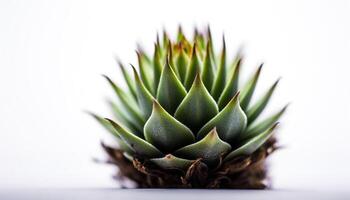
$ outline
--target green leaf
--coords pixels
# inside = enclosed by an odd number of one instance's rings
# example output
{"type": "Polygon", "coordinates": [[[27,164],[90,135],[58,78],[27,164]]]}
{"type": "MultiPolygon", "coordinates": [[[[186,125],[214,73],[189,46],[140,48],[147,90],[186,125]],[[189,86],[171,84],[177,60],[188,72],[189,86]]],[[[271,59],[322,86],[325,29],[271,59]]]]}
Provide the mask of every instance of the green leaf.
{"type": "Polygon", "coordinates": [[[168,60],[167,60],[161,75],[159,86],[157,94],[157,99],[162,106],[171,114],[174,114],[175,111],[178,106],[186,95],[186,91],[179,80],[177,78],[174,72],[171,68],[169,64],[168,60]]]}
{"type": "Polygon", "coordinates": [[[119,135],[128,146],[134,150],[136,154],[147,157],[152,158],[160,157],[164,155],[155,147],[151,144],[144,140],[138,137],[131,133],[121,126],[115,122],[109,119],[105,119],[108,120],[117,132],[119,135]]]}
{"type": "Polygon", "coordinates": [[[101,117],[93,113],[89,112],[86,112],[90,115],[101,125],[110,133],[114,136],[119,146],[119,148],[126,152],[133,153],[133,150],[126,145],[124,141],[121,140],[119,135],[113,127],[108,121],[101,117]]]}
{"type": "MultiPolygon", "coordinates": [[[[113,112],[114,116],[122,123],[134,133],[138,136],[142,138],[143,138],[143,125],[138,123],[135,121],[133,119],[128,112],[124,108],[119,105],[116,104],[111,101],[108,101],[108,104],[113,112]]],[[[109,123],[108,123],[109,125],[111,124],[109,123]]]]}
{"type": "Polygon", "coordinates": [[[178,27],[177,40],[177,42],[179,42],[185,38],[186,38],[183,32],[182,27],[180,24],[178,27]]]}
{"type": "Polygon", "coordinates": [[[166,61],[168,61],[169,65],[177,77],[178,77],[178,76],[177,67],[176,69],[173,55],[173,49],[172,51],[173,45],[172,46],[171,41],[169,41],[169,46],[167,50],[167,56],[166,61]]]}
{"type": "Polygon", "coordinates": [[[211,93],[214,99],[217,100],[220,96],[225,86],[226,80],[226,47],[225,40],[223,37],[223,46],[220,60],[220,64],[218,68],[217,74],[212,88],[211,91],[211,93]]]}
{"type": "Polygon", "coordinates": [[[210,42],[208,41],[206,49],[206,54],[204,59],[202,75],[203,82],[206,88],[210,91],[212,87],[214,79],[214,75],[215,67],[214,69],[213,59],[210,50],[210,42]]]}
{"type": "Polygon", "coordinates": [[[278,124],[277,122],[276,124],[275,124],[267,130],[260,134],[254,137],[249,140],[243,145],[235,150],[231,152],[225,157],[224,161],[227,161],[232,159],[235,157],[242,155],[250,155],[253,153],[260,147],[273,135],[273,131],[274,131],[278,124]]]}
{"type": "Polygon", "coordinates": [[[242,140],[246,139],[251,138],[264,131],[273,124],[283,115],[286,110],[288,106],[288,104],[279,111],[266,119],[262,121],[248,126],[247,130],[240,136],[242,140]]]}
{"type": "Polygon", "coordinates": [[[268,103],[272,95],[275,90],[276,86],[277,86],[280,79],[278,79],[270,88],[253,106],[248,109],[247,114],[248,122],[249,124],[253,122],[261,113],[264,109],[268,103]]]}
{"type": "Polygon", "coordinates": [[[164,152],[169,153],[183,146],[191,143],[195,141],[194,136],[190,129],[177,120],[164,110],[158,102],[154,101],[153,104],[153,110],[151,115],[144,127],[144,133],[146,140],[164,152]]]}
{"type": "Polygon", "coordinates": [[[183,83],[184,83],[186,74],[187,67],[188,65],[189,59],[185,51],[184,50],[182,42],[180,42],[179,45],[179,54],[176,59],[176,65],[175,65],[177,69],[179,77],[179,80],[183,83]]]}
{"type": "Polygon", "coordinates": [[[153,88],[154,86],[154,91],[157,91],[161,74],[162,72],[162,67],[161,54],[161,50],[159,45],[158,42],[155,46],[153,61],[153,72],[154,82],[153,88]]]}
{"type": "Polygon", "coordinates": [[[214,165],[219,161],[220,157],[221,156],[228,152],[231,148],[231,146],[227,143],[220,139],[217,132],[215,128],[213,128],[203,139],[193,144],[191,144],[180,149],[175,152],[174,155],[184,158],[189,159],[195,159],[202,158],[205,163],[209,165],[214,165]]]}
{"type": "Polygon", "coordinates": [[[205,50],[206,44],[205,39],[203,34],[199,32],[197,28],[195,28],[194,33],[194,37],[193,41],[198,44],[199,49],[201,50],[205,50]]]}
{"type": "Polygon", "coordinates": [[[239,98],[239,93],[237,93],[226,106],[223,110],[218,113],[217,115],[201,128],[197,135],[197,138],[202,138],[211,130],[216,126],[220,138],[227,142],[231,143],[246,127],[247,123],[247,119],[245,114],[240,107],[239,102],[238,96],[239,98]]]}
{"type": "Polygon", "coordinates": [[[241,61],[239,60],[236,65],[235,68],[234,72],[233,72],[231,77],[225,88],[222,93],[219,99],[218,104],[220,110],[224,108],[233,96],[237,93],[238,87],[239,78],[240,66],[241,61]]]}
{"type": "Polygon", "coordinates": [[[93,117],[96,121],[110,133],[114,136],[118,138],[119,138],[119,136],[116,131],[115,131],[113,127],[108,121],[101,117],[91,112],[87,111],[87,115],[88,114],[93,117]]]}
{"type": "Polygon", "coordinates": [[[154,158],[149,160],[154,163],[164,169],[187,169],[194,161],[181,158],[179,158],[170,154],[167,154],[167,155],[161,158],[154,158]]]}
{"type": "Polygon", "coordinates": [[[192,57],[191,55],[190,63],[187,70],[186,75],[185,82],[184,84],[186,89],[189,90],[192,85],[193,81],[194,80],[197,73],[200,72],[200,64],[201,66],[200,60],[198,57],[196,48],[197,50],[196,44],[194,44],[192,52],[192,57]]]}
{"type": "Polygon", "coordinates": [[[115,92],[119,99],[122,105],[130,114],[130,115],[133,119],[135,121],[139,124],[142,125],[145,123],[145,120],[142,115],[136,108],[138,108],[137,103],[132,99],[124,92],[117,86],[115,84],[110,78],[104,75],[103,75],[111,86],[115,92]]]}
{"type": "Polygon", "coordinates": [[[241,96],[240,100],[241,102],[241,106],[243,110],[246,110],[249,104],[254,92],[258,79],[260,75],[260,74],[263,64],[261,64],[256,72],[253,76],[245,85],[241,91],[241,96]]]}
{"type": "Polygon", "coordinates": [[[163,29],[163,36],[162,40],[163,38],[162,45],[162,49],[166,51],[169,44],[168,41],[169,43],[170,39],[165,29],[163,29]]]}
{"type": "Polygon", "coordinates": [[[177,109],[175,113],[175,118],[180,121],[188,127],[195,133],[206,123],[213,117],[218,113],[218,108],[215,101],[207,90],[202,82],[199,74],[197,74],[192,86],[188,93],[177,109]]]}
{"type": "Polygon", "coordinates": [[[127,72],[125,68],[121,62],[121,61],[117,59],[117,62],[119,66],[121,71],[122,71],[123,76],[128,88],[135,100],[137,99],[135,84],[134,83],[128,72],[127,72]]]}
{"type": "Polygon", "coordinates": [[[145,54],[144,54],[141,52],[136,52],[137,54],[139,66],[140,75],[142,80],[143,81],[146,88],[153,94],[152,81],[152,72],[150,65],[151,65],[146,58],[145,54]]]}
{"type": "Polygon", "coordinates": [[[132,66],[136,82],[137,94],[139,106],[143,113],[145,119],[149,119],[147,118],[151,115],[152,109],[153,99],[154,99],[152,95],[147,89],[144,85],[137,72],[136,73],[136,69],[132,66]]]}
{"type": "MultiPolygon", "coordinates": [[[[208,42],[211,48],[210,49],[210,53],[211,51],[212,58],[216,58],[216,55],[215,55],[213,43],[212,36],[209,24],[208,26],[207,29],[207,34],[208,42]]],[[[216,59],[213,59],[214,65],[216,64],[216,59]]]]}

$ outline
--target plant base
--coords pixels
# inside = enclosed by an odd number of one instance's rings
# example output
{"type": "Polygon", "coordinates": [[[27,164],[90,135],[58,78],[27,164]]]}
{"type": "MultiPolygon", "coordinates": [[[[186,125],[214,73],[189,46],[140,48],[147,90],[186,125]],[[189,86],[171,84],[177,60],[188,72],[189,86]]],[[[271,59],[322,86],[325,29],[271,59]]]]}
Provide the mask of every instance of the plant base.
{"type": "Polygon", "coordinates": [[[118,166],[118,172],[114,178],[123,185],[124,181],[128,179],[134,181],[137,185],[138,188],[210,188],[249,189],[264,189],[270,187],[270,181],[268,178],[267,173],[266,158],[277,149],[275,138],[271,138],[258,150],[250,156],[243,157],[239,157],[229,162],[220,164],[216,169],[209,170],[207,166],[199,159],[194,162],[187,170],[177,170],[179,169],[168,170],[162,169],[155,165],[149,161],[140,159],[136,156],[132,162],[125,157],[122,150],[110,147],[102,143],[102,147],[107,153],[109,157],[108,163],[118,166]]]}

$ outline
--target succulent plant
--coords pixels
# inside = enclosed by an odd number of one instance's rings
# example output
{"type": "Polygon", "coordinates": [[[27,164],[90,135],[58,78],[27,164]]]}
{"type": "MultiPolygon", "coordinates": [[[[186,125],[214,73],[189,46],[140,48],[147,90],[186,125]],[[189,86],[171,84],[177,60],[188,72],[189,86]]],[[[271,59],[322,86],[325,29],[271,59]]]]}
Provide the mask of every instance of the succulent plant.
{"type": "MultiPolygon", "coordinates": [[[[230,167],[237,159],[253,157],[254,153],[262,149],[267,151],[272,145],[266,147],[266,143],[272,138],[279,118],[286,110],[287,105],[279,111],[264,119],[257,120],[269,101],[278,83],[279,79],[255,102],[251,102],[263,65],[258,66],[255,73],[241,86],[239,82],[242,61],[243,57],[240,53],[231,61],[227,61],[225,39],[223,38],[222,49],[218,54],[214,51],[213,42],[209,27],[205,32],[200,32],[196,29],[192,40],[188,39],[180,28],[176,40],[171,40],[165,32],[161,42],[158,36],[154,48],[154,54],[150,56],[140,48],[137,52],[138,60],[138,69],[131,65],[129,71],[119,60],[118,63],[126,84],[125,90],[120,87],[108,77],[104,76],[113,89],[117,97],[117,102],[109,101],[110,106],[115,114],[116,120],[105,118],[92,114],[115,138],[119,144],[118,149],[122,154],[124,160],[137,169],[134,173],[151,173],[137,167],[137,165],[146,165],[151,170],[156,169],[166,175],[172,176],[172,169],[184,172],[180,175],[181,182],[175,186],[181,188],[181,184],[193,187],[197,184],[189,184],[184,179],[186,172],[194,168],[194,163],[200,162],[208,172],[205,184],[200,183],[195,187],[210,187],[212,176],[230,167]]],[[[244,184],[241,188],[249,188],[254,186],[244,184]]],[[[172,184],[166,184],[165,178],[162,185],[168,187],[172,184]]],[[[230,181],[235,181],[233,176],[230,181]]],[[[147,185],[158,187],[153,184],[147,185]]]]}

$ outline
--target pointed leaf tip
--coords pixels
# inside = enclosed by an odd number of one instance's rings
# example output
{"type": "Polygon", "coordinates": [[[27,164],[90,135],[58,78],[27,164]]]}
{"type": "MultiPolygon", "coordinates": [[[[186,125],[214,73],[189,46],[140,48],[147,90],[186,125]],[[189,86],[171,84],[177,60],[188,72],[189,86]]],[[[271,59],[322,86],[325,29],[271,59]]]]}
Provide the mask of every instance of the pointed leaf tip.
{"type": "Polygon", "coordinates": [[[230,101],[223,110],[222,110],[213,118],[200,129],[198,133],[197,138],[203,138],[213,127],[217,127],[217,132],[224,141],[231,142],[246,128],[247,122],[247,118],[245,114],[241,108],[239,104],[239,93],[237,93],[230,101]]]}
{"type": "Polygon", "coordinates": [[[218,113],[218,108],[215,101],[205,87],[201,80],[200,74],[198,72],[196,77],[188,93],[177,109],[174,116],[176,118],[187,126],[195,133],[206,123],[213,117],[218,113]]]}
{"type": "Polygon", "coordinates": [[[179,79],[177,77],[175,73],[169,65],[169,63],[164,66],[164,67],[161,75],[157,93],[157,99],[160,104],[172,115],[175,111],[178,106],[186,95],[187,94],[186,90],[183,86],[179,79]]]}
{"type": "Polygon", "coordinates": [[[134,150],[136,154],[152,158],[157,157],[161,157],[163,154],[156,148],[151,144],[144,140],[136,136],[112,120],[107,118],[105,118],[114,128],[121,138],[130,148],[134,150]]]}
{"type": "Polygon", "coordinates": [[[263,62],[258,68],[254,74],[248,81],[245,85],[243,89],[242,88],[241,101],[241,106],[243,110],[246,110],[249,104],[255,90],[256,86],[257,83],[263,66],[263,62]]]}
{"type": "Polygon", "coordinates": [[[194,80],[197,73],[200,72],[201,68],[201,62],[197,54],[196,45],[196,43],[195,42],[193,47],[192,54],[190,61],[190,63],[187,70],[184,84],[186,89],[188,90],[190,89],[192,85],[194,80]]]}
{"type": "Polygon", "coordinates": [[[262,133],[261,133],[245,142],[243,145],[230,153],[225,157],[224,161],[227,161],[232,159],[235,157],[242,155],[250,155],[256,151],[259,148],[273,135],[274,131],[278,125],[278,123],[276,123],[273,125],[268,129],[262,133]]]}
{"type": "Polygon", "coordinates": [[[191,159],[195,159],[202,158],[205,163],[211,166],[217,164],[220,158],[220,156],[228,152],[231,148],[231,146],[227,143],[220,139],[220,138],[214,127],[204,138],[197,142],[184,147],[176,151],[174,154],[184,158],[191,159]]]}
{"type": "Polygon", "coordinates": [[[181,158],[176,157],[171,154],[167,154],[167,155],[161,158],[158,158],[150,159],[150,161],[156,164],[162,168],[165,169],[186,169],[195,161],[193,160],[189,160],[181,158]]]}
{"type": "Polygon", "coordinates": [[[290,104],[287,104],[280,110],[274,114],[267,118],[259,122],[249,125],[245,132],[240,136],[241,140],[248,139],[253,137],[262,132],[266,130],[272,125],[277,122],[277,121],[285,112],[290,104]]]}
{"type": "Polygon", "coordinates": [[[274,82],[274,83],[265,93],[254,105],[250,107],[247,111],[248,122],[249,124],[255,121],[263,111],[267,105],[277,86],[280,80],[280,78],[274,82]]]}
{"type": "Polygon", "coordinates": [[[146,123],[144,127],[144,133],[146,140],[153,144],[164,152],[171,152],[182,146],[192,143],[195,139],[193,133],[188,128],[173,117],[163,108],[162,108],[160,104],[155,101],[153,103],[153,110],[151,115],[146,123]]]}

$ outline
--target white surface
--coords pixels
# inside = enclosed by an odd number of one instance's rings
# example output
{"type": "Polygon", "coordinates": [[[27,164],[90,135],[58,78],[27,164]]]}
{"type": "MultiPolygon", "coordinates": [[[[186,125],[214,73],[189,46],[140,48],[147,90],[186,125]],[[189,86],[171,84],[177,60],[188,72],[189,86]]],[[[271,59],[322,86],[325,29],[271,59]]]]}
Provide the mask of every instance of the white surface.
{"type": "Polygon", "coordinates": [[[254,190],[212,190],[170,189],[132,189],[128,190],[104,189],[53,189],[40,190],[26,190],[0,191],[0,198],[8,200],[48,200],[46,199],[55,200],[75,200],[79,199],[90,200],[113,200],[117,199],[128,200],[149,200],[160,199],[175,200],[179,199],[194,200],[203,200],[218,199],[219,196],[222,199],[259,200],[292,200],[299,199],[332,200],[349,199],[349,192],[341,191],[333,192],[327,191],[279,190],[268,191],[254,190]]]}
{"type": "Polygon", "coordinates": [[[102,156],[99,146],[99,139],[106,136],[101,128],[81,111],[88,109],[108,115],[103,98],[113,95],[99,74],[114,75],[115,80],[119,77],[113,57],[115,53],[126,63],[135,63],[135,43],[140,40],[150,50],[157,32],[164,26],[173,32],[180,21],[188,32],[194,24],[201,25],[211,24],[215,41],[219,42],[223,30],[226,36],[229,51],[232,56],[240,45],[244,45],[247,58],[244,72],[251,72],[257,63],[262,61],[266,63],[259,86],[260,92],[280,76],[284,77],[269,110],[275,110],[288,101],[292,101],[292,106],[283,121],[283,126],[279,133],[282,143],[288,147],[275,155],[271,163],[276,188],[346,188],[350,186],[349,138],[350,102],[349,80],[350,68],[349,54],[350,50],[350,9],[348,1],[198,1],[75,1],[16,1],[2,0],[0,4],[0,142],[0,187],[16,186],[63,187],[104,187],[115,186],[110,177],[113,171],[110,167],[93,164],[90,158],[102,156]]]}

